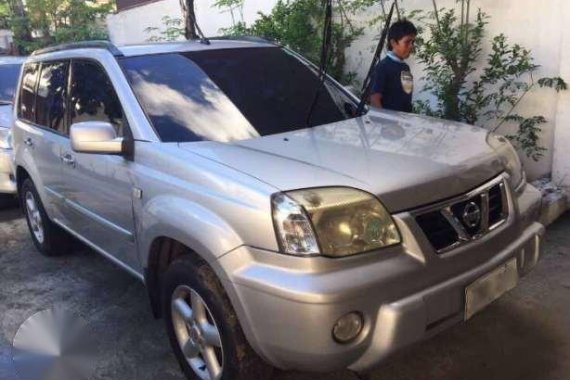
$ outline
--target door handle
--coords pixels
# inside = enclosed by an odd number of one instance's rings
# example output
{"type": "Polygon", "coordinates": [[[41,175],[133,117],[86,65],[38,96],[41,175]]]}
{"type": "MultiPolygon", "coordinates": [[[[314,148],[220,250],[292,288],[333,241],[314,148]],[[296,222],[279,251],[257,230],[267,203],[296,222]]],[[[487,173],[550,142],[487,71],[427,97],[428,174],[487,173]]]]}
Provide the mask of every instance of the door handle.
{"type": "Polygon", "coordinates": [[[32,145],[33,147],[33,142],[31,138],[29,137],[28,137],[24,139],[24,144],[31,147],[32,145]]]}
{"type": "Polygon", "coordinates": [[[65,155],[64,153],[61,157],[62,162],[73,167],[75,167],[75,160],[73,156],[71,154],[67,153],[65,155]]]}

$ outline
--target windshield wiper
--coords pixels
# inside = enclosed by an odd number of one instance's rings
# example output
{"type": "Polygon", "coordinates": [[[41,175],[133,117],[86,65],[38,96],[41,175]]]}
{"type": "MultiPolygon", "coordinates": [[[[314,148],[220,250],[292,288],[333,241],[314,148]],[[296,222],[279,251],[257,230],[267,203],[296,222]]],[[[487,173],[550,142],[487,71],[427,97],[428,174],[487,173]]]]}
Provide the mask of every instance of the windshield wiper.
{"type": "Polygon", "coordinates": [[[376,67],[380,59],[383,48],[385,44],[392,17],[397,0],[394,0],[391,7],[387,17],[385,23],[380,39],[367,75],[363,82],[362,92],[359,104],[355,114],[360,117],[363,113],[366,102],[370,94],[370,90],[372,77],[376,67]]]}
{"type": "Polygon", "coordinates": [[[325,14],[322,45],[319,69],[319,74],[318,72],[319,80],[318,85],[307,115],[306,124],[307,128],[311,128],[311,118],[319,98],[320,91],[324,84],[326,78],[329,58],[329,53],[331,45],[332,33],[332,0],[325,0],[325,14]]]}

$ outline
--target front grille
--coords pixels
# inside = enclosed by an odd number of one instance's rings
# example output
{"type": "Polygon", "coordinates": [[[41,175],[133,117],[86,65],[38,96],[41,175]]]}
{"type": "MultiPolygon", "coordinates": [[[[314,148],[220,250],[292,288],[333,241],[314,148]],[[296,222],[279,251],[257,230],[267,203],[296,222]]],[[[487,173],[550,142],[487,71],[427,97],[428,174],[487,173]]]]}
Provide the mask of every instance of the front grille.
{"type": "Polygon", "coordinates": [[[465,195],[443,203],[413,212],[416,221],[431,244],[438,253],[443,253],[481,237],[505,222],[508,216],[508,207],[506,187],[503,177],[500,177],[465,195]]]}
{"type": "Polygon", "coordinates": [[[499,222],[505,218],[503,207],[503,195],[500,186],[496,186],[491,188],[489,192],[489,223],[491,226],[499,222]]]}

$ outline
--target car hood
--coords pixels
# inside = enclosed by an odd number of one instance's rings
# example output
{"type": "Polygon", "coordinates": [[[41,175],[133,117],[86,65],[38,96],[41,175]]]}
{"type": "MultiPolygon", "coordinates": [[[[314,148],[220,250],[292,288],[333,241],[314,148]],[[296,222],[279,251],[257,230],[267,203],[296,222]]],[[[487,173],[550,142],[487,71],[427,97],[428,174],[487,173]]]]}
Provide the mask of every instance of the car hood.
{"type": "Polygon", "coordinates": [[[13,110],[12,105],[6,104],[0,104],[0,127],[3,128],[11,128],[12,124],[12,112],[13,110]]]}
{"type": "Polygon", "coordinates": [[[500,159],[486,141],[486,131],[477,127],[443,120],[387,111],[372,111],[363,117],[296,131],[229,143],[210,142],[196,143],[180,143],[182,148],[246,173],[282,191],[309,187],[348,186],[362,189],[378,196],[390,212],[398,212],[434,202],[466,192],[499,174],[503,169],[500,159]]]}

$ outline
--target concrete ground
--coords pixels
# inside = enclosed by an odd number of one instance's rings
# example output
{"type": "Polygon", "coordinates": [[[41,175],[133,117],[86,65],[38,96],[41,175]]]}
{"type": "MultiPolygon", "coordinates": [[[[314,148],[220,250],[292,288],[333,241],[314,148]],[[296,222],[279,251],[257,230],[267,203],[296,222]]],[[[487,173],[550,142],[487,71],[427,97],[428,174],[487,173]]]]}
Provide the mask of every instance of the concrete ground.
{"type": "MultiPolygon", "coordinates": [[[[93,380],[184,380],[169,347],[162,322],[152,318],[143,286],[95,253],[85,248],[64,257],[49,259],[41,256],[35,249],[29,237],[26,225],[17,209],[0,210],[0,380],[17,379],[10,365],[10,344],[20,324],[32,314],[56,305],[61,305],[82,316],[97,330],[102,341],[101,355],[93,380]]],[[[457,326],[428,341],[414,347],[373,372],[371,380],[425,380],[429,379],[494,380],[566,380],[570,378],[570,212],[566,214],[548,229],[545,256],[534,271],[522,281],[518,287],[468,322],[457,326]]],[[[324,380],[357,379],[348,370],[327,374],[277,372],[273,380],[324,380]]]]}

